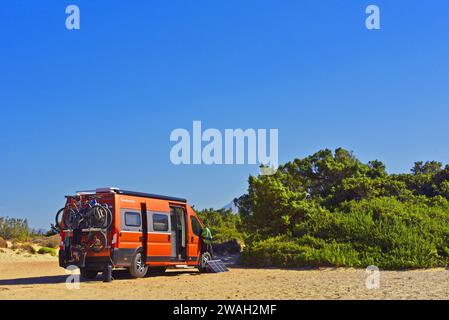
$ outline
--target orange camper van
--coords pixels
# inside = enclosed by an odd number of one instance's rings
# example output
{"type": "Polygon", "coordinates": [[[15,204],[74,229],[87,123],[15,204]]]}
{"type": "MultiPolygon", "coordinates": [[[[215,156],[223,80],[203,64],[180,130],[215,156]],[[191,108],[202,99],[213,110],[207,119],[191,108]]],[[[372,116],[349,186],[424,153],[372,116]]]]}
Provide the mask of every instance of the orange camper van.
{"type": "Polygon", "coordinates": [[[102,188],[92,191],[85,191],[79,192],[74,196],[66,196],[66,205],[56,214],[56,223],[60,230],[61,241],[59,255],[59,265],[65,268],[70,265],[79,266],[82,278],[93,279],[102,271],[104,281],[112,281],[112,268],[128,268],[131,275],[136,278],[143,277],[150,271],[163,272],[169,267],[184,266],[196,267],[202,272],[206,271],[206,265],[208,260],[212,259],[212,254],[201,238],[202,224],[194,211],[187,203],[185,199],[173,197],[122,190],[115,188],[102,188]]]}

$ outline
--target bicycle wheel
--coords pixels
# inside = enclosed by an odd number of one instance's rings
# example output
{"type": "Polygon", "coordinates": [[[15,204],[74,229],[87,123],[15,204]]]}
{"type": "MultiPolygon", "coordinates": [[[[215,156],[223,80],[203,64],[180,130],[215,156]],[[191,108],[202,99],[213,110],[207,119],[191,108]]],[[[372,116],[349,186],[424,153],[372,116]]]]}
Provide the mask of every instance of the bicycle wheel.
{"type": "Polygon", "coordinates": [[[90,226],[93,227],[105,229],[109,228],[112,222],[112,215],[111,211],[108,207],[100,205],[94,205],[89,211],[87,215],[88,215],[89,221],[90,226]]]}
{"type": "Polygon", "coordinates": [[[106,249],[107,243],[107,241],[106,234],[102,232],[94,232],[89,234],[88,239],[88,250],[95,253],[98,253],[106,249]]]}
{"type": "Polygon", "coordinates": [[[81,229],[92,227],[90,225],[89,213],[90,209],[90,208],[81,208],[78,212],[77,218],[78,216],[77,227],[81,229]]]}
{"type": "Polygon", "coordinates": [[[58,211],[55,218],[55,225],[57,228],[62,229],[61,222],[62,224],[62,221],[63,213],[66,208],[65,207],[58,210],[58,211]]]}
{"type": "Polygon", "coordinates": [[[66,209],[63,214],[63,218],[64,228],[67,229],[77,229],[79,220],[77,216],[78,215],[76,211],[72,208],[64,208],[66,209]]]}

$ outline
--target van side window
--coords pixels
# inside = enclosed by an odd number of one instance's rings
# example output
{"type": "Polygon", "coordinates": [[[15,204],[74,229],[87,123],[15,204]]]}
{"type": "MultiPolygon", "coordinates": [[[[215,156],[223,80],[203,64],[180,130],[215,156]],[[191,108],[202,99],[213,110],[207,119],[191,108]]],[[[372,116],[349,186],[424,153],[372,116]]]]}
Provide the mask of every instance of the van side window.
{"type": "Polygon", "coordinates": [[[192,229],[193,233],[197,236],[200,236],[201,230],[201,226],[197,219],[193,216],[190,217],[191,221],[192,229]]]}
{"type": "Polygon", "coordinates": [[[168,231],[169,229],[168,215],[160,214],[153,214],[153,230],[156,231],[168,231]]]}
{"type": "Polygon", "coordinates": [[[125,225],[127,226],[136,227],[140,227],[141,225],[141,217],[139,213],[133,212],[125,212],[125,225]]]}

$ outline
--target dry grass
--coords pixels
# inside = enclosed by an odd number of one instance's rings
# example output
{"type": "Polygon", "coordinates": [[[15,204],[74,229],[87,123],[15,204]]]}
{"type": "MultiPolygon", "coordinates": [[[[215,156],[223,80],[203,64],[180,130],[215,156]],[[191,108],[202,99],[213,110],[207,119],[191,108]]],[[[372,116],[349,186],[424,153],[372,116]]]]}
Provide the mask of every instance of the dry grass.
{"type": "Polygon", "coordinates": [[[0,251],[0,261],[6,261],[12,257],[10,256],[14,256],[13,260],[17,260],[19,258],[28,258],[35,257],[39,252],[39,256],[46,256],[47,254],[53,257],[57,255],[60,242],[60,238],[59,235],[49,237],[41,236],[36,236],[28,241],[20,241],[16,239],[12,239],[11,241],[5,241],[4,250],[0,251]]]}
{"type": "Polygon", "coordinates": [[[20,252],[25,252],[31,254],[36,254],[37,251],[33,244],[29,243],[22,243],[15,241],[13,241],[11,246],[10,247],[11,250],[16,251],[17,254],[20,254],[20,252]]]}
{"type": "Polygon", "coordinates": [[[1,237],[0,238],[0,248],[7,248],[8,246],[6,240],[1,237]]]}
{"type": "Polygon", "coordinates": [[[25,251],[26,252],[30,254],[36,254],[36,250],[31,244],[25,243],[26,244],[22,244],[19,246],[19,250],[25,251]]]}
{"type": "Polygon", "coordinates": [[[42,236],[33,238],[31,241],[32,243],[37,245],[41,247],[56,248],[58,248],[60,243],[60,237],[59,235],[55,235],[53,236],[48,237],[42,236]]]}

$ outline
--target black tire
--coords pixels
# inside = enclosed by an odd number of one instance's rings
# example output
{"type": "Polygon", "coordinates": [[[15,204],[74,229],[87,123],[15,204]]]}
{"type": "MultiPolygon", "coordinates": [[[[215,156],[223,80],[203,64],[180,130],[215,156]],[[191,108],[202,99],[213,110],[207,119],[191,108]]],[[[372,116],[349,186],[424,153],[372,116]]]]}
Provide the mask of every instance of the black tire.
{"type": "Polygon", "coordinates": [[[61,208],[57,213],[55,219],[55,226],[60,229],[61,229],[62,215],[65,209],[66,208],[61,208]]]}
{"type": "Polygon", "coordinates": [[[73,209],[64,207],[59,210],[56,215],[55,220],[55,225],[59,230],[63,229],[61,223],[62,223],[65,229],[73,229],[75,221],[76,215],[76,211],[73,209]]]}
{"type": "Polygon", "coordinates": [[[105,233],[101,232],[94,232],[89,234],[88,239],[89,246],[88,249],[90,252],[99,253],[106,249],[107,243],[107,239],[105,233]]]}
{"type": "Polygon", "coordinates": [[[91,280],[96,278],[98,274],[98,271],[94,270],[87,269],[85,268],[81,268],[80,270],[81,278],[84,280],[91,280]]]}
{"type": "Polygon", "coordinates": [[[207,261],[212,260],[212,255],[210,252],[206,251],[200,255],[200,259],[198,267],[198,269],[201,273],[205,273],[208,272],[207,266],[206,263],[207,261]]]}
{"type": "Polygon", "coordinates": [[[111,282],[113,280],[112,273],[112,267],[111,265],[107,265],[104,269],[102,274],[103,278],[103,282],[111,282]]]}
{"type": "Polygon", "coordinates": [[[79,224],[78,214],[73,208],[69,208],[65,210],[63,214],[63,218],[64,228],[67,229],[74,229],[78,228],[79,224]]]}
{"type": "Polygon", "coordinates": [[[141,278],[145,276],[147,274],[148,270],[148,265],[146,265],[144,259],[143,260],[143,255],[141,251],[138,251],[134,256],[132,260],[131,266],[129,267],[129,271],[132,277],[137,278],[141,278]]]}
{"type": "Polygon", "coordinates": [[[111,211],[108,207],[100,205],[96,205],[89,209],[89,210],[87,214],[89,222],[90,227],[98,228],[107,229],[111,226],[112,220],[112,213],[111,211]]]}

